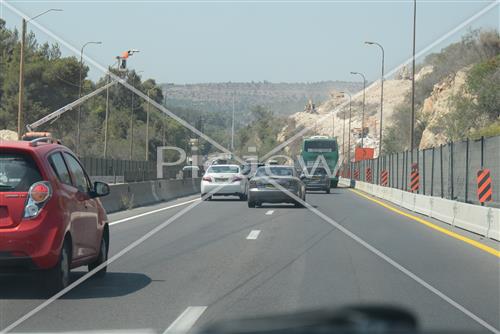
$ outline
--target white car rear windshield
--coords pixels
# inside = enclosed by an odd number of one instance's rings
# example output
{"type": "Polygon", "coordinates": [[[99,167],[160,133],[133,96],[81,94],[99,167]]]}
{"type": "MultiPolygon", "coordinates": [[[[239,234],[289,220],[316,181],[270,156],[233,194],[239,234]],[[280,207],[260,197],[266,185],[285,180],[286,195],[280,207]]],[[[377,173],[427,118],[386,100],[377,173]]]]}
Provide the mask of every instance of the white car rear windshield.
{"type": "Polygon", "coordinates": [[[208,169],[207,173],[239,173],[239,167],[235,166],[212,166],[208,169]]]}
{"type": "Polygon", "coordinates": [[[279,167],[263,166],[265,167],[260,167],[257,169],[256,176],[293,176],[293,169],[288,167],[279,167]]]}

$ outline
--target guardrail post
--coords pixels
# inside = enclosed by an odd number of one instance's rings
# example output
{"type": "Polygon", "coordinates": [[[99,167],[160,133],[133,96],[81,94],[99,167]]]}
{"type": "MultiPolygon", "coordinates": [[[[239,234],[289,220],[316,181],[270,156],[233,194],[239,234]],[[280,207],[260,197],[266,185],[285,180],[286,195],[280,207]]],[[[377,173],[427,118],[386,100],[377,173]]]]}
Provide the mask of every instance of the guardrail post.
{"type": "Polygon", "coordinates": [[[406,159],[406,151],[403,151],[402,162],[402,179],[401,190],[405,190],[405,177],[406,159]]]}
{"type": "Polygon", "coordinates": [[[426,175],[425,170],[426,166],[425,157],[426,150],[424,149],[420,152],[422,152],[422,194],[425,195],[425,187],[426,175]]]}
{"type": "Polygon", "coordinates": [[[443,144],[441,144],[440,147],[440,184],[441,198],[445,197],[444,196],[444,188],[443,171],[443,144]]]}
{"type": "Polygon", "coordinates": [[[485,168],[484,167],[484,136],[481,136],[481,146],[480,144],[481,150],[480,155],[481,165],[481,169],[485,168]]]}
{"type": "Polygon", "coordinates": [[[467,138],[466,141],[465,163],[465,185],[464,202],[467,203],[468,201],[468,189],[469,169],[469,138],[467,138]]]}
{"type": "MultiPolygon", "coordinates": [[[[418,147],[416,150],[416,160],[418,173],[420,173],[420,167],[419,163],[420,157],[420,151],[418,147]]],[[[417,194],[420,194],[422,190],[422,186],[421,188],[419,183],[418,191],[417,189],[417,194]]],[[[420,183],[420,179],[419,182],[420,183]]]]}
{"type": "Polygon", "coordinates": [[[399,172],[398,174],[399,170],[399,154],[400,153],[396,152],[396,172],[395,170],[396,174],[396,188],[399,188],[399,172]]]}
{"type": "Polygon", "coordinates": [[[431,168],[431,184],[430,195],[433,196],[434,194],[434,170],[435,160],[434,162],[435,156],[435,149],[436,148],[432,147],[431,168]]]}
{"type": "Polygon", "coordinates": [[[449,172],[450,182],[450,199],[453,200],[454,198],[454,175],[453,170],[454,166],[453,151],[453,142],[450,142],[449,146],[450,148],[450,168],[449,172]]]}
{"type": "MultiPolygon", "coordinates": [[[[481,167],[481,171],[484,167],[484,136],[481,136],[481,140],[480,157],[481,163],[480,161],[481,167]]],[[[481,202],[481,206],[484,206],[484,202],[481,202]]]]}

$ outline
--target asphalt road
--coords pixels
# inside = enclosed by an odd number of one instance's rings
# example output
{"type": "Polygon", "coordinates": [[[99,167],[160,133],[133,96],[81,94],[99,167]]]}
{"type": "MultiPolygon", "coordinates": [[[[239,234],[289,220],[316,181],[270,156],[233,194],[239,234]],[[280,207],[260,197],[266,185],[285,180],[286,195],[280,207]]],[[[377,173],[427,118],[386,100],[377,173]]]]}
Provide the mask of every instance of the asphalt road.
{"type": "MultiPolygon", "coordinates": [[[[170,207],[196,198],[190,197],[171,202],[110,215],[110,221],[119,222],[111,227],[111,255],[115,254],[193,203],[199,204],[111,264],[106,278],[88,280],[19,325],[15,330],[23,332],[143,329],[159,332],[184,326],[196,328],[219,320],[368,303],[399,305],[414,312],[424,330],[470,331],[485,332],[484,327],[406,274],[339,230],[310,210],[286,205],[271,205],[250,210],[245,203],[227,198],[206,202],[193,201],[188,204],[170,207]]],[[[499,258],[482,250],[432,229],[387,209],[347,189],[332,189],[332,194],[308,193],[307,200],[312,206],[465,308],[494,327],[500,328],[499,258]]],[[[36,276],[0,275],[0,328],[4,328],[46,300],[36,276]]],[[[499,244],[454,228],[459,234],[498,249],[499,244]]],[[[84,273],[82,268],[73,274],[75,280],[84,273]]],[[[447,225],[427,218],[431,222],[449,229],[447,225]]]]}

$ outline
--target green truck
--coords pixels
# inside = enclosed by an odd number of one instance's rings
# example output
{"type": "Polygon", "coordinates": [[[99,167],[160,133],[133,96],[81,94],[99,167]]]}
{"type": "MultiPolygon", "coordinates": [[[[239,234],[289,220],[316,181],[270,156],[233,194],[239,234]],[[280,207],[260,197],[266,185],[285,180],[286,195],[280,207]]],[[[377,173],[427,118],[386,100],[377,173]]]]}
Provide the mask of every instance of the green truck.
{"type": "Polygon", "coordinates": [[[304,139],[302,144],[301,157],[306,167],[312,167],[316,162],[320,166],[324,166],[325,161],[330,171],[330,187],[336,188],[338,184],[338,177],[335,170],[339,158],[339,154],[337,141],[335,138],[326,136],[313,136],[304,139]]]}

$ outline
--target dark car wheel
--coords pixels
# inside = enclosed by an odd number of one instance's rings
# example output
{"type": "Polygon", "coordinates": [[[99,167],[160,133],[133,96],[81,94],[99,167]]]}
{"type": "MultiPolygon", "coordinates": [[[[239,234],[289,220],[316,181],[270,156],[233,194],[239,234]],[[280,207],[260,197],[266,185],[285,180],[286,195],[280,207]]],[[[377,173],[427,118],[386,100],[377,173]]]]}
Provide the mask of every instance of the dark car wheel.
{"type": "Polygon", "coordinates": [[[326,188],[325,190],[326,194],[330,194],[330,188],[326,188]]]}
{"type": "Polygon", "coordinates": [[[55,267],[51,268],[46,272],[45,283],[47,290],[51,293],[56,293],[70,285],[70,274],[71,252],[71,247],[70,243],[67,239],[62,246],[60,257],[55,267]]]}
{"type": "Polygon", "coordinates": [[[250,201],[249,199],[248,203],[248,207],[251,208],[255,208],[256,205],[254,201],[250,201]]]}
{"type": "Polygon", "coordinates": [[[247,195],[245,194],[239,194],[239,199],[242,201],[246,201],[247,199],[247,195]]]}
{"type": "MultiPolygon", "coordinates": [[[[97,259],[92,263],[88,265],[88,270],[91,271],[107,261],[108,259],[108,243],[105,237],[103,237],[101,241],[100,247],[100,251],[97,259]]],[[[107,266],[105,266],[93,275],[97,277],[101,278],[105,276],[107,271],[107,266]]]]}

